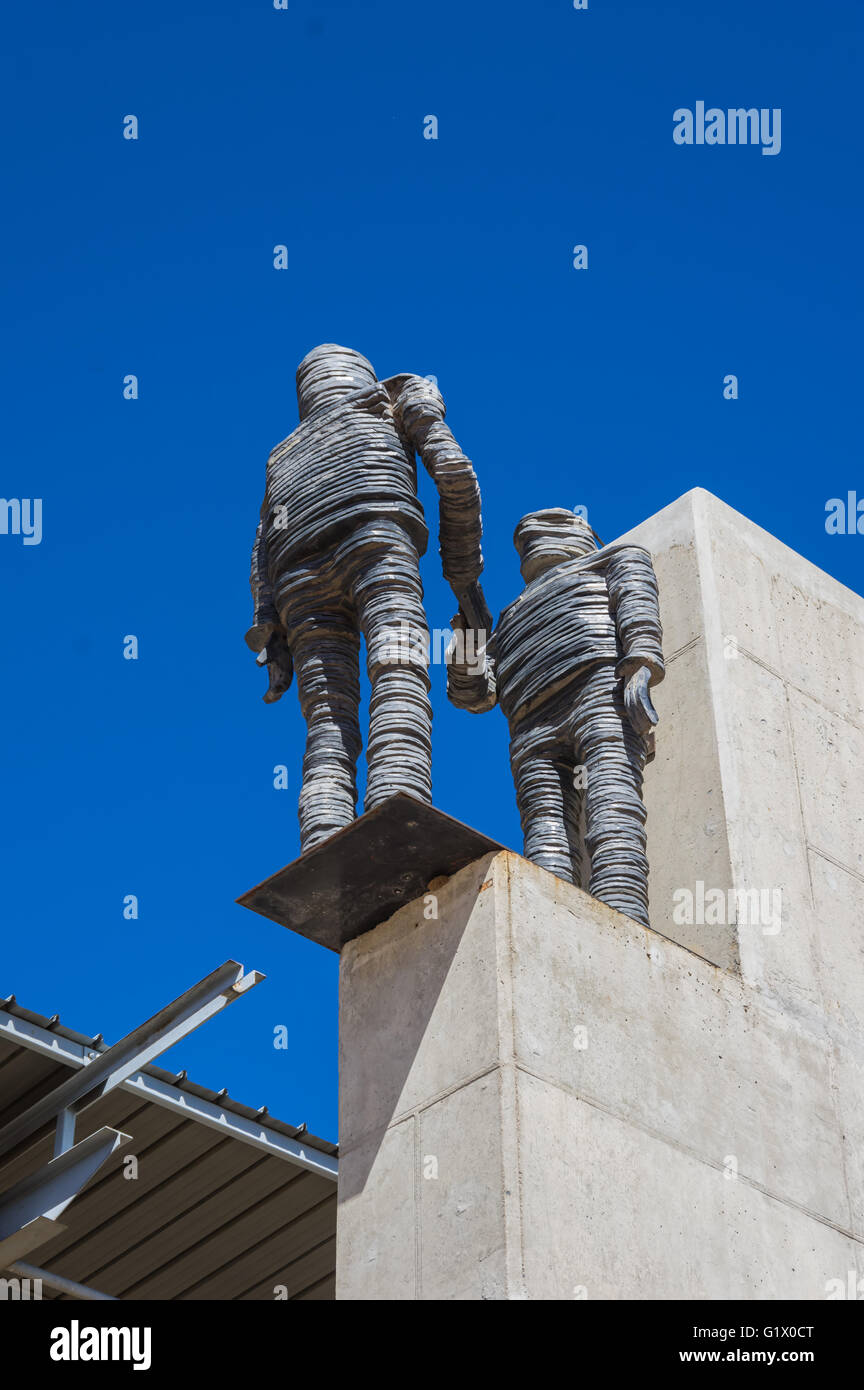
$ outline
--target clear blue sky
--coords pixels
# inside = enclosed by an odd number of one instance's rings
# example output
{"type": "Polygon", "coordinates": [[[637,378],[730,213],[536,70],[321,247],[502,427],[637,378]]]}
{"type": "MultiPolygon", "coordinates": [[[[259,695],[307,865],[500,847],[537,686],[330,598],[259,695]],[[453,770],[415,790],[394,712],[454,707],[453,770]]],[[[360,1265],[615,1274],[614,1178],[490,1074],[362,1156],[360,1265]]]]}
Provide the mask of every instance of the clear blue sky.
{"type": "MultiPolygon", "coordinates": [[[[2,994],[113,1040],[230,955],[269,974],[266,983],[169,1055],[195,1079],[335,1139],[337,959],[233,904],[235,896],[296,856],[298,772],[304,732],[293,691],[273,708],[242,637],[249,619],[248,560],[269,449],[295,427],[294,366],[311,345],[330,339],[360,348],[384,375],[408,370],[437,375],[455,434],[475,462],[484,496],[487,595],[496,612],[520,587],[512,530],[521,514],[541,506],[587,504],[594,527],[610,540],[697,484],[711,490],[844,582],[860,591],[864,538],[825,535],[825,500],[864,487],[860,442],[861,80],[863,9],[859,0],[731,0],[714,6],[687,0],[591,0],[583,13],[566,0],[405,3],[292,0],[284,13],[265,0],[148,0],[138,5],[47,3],[7,10],[0,96],[3,108],[4,452],[0,494],[44,499],[42,545],[2,535],[2,994]],[[782,152],[674,145],[672,112],[696,104],[782,108],[782,152]],[[589,270],[572,269],[572,246],[588,244],[589,270]],[[123,896],[139,896],[140,920],[123,921],[123,896]],[[140,399],[122,400],[125,374],[139,375],[140,399]],[[289,765],[291,788],[274,791],[272,768],[289,765]],[[122,638],[138,635],[140,660],[123,660],[122,638]],[[125,114],[140,119],[138,142],[121,138],[125,114]],[[740,399],[723,400],[725,374],[739,375],[740,399]],[[278,1023],[289,1026],[289,1052],[271,1046],[278,1023]],[[275,244],[288,245],[289,270],[273,270],[275,244]],[[422,138],[426,115],[439,117],[439,140],[422,138]]],[[[436,803],[508,844],[520,845],[502,715],[473,718],[447,706],[442,669],[434,670],[436,803]]],[[[430,624],[445,627],[453,609],[432,545],[424,569],[430,624]]],[[[437,531],[433,489],[422,475],[423,501],[437,531]]]]}

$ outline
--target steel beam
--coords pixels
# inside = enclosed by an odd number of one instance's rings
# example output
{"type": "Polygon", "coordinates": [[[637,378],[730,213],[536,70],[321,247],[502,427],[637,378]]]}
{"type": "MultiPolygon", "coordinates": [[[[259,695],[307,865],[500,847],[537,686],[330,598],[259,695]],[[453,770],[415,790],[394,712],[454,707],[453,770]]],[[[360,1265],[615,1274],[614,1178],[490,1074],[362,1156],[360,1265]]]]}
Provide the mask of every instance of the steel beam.
{"type": "MultiPolygon", "coordinates": [[[[196,1121],[236,1139],[335,1181],[338,1175],[337,1158],[255,1120],[240,1115],[142,1071],[133,1075],[120,1085],[122,1090],[154,1103],[184,1118],[196,1121]]],[[[32,1050],[45,1057],[80,1070],[94,1054],[92,1048],[8,1013],[0,1007],[0,1038],[32,1050]]]]}
{"type": "Polygon", "coordinates": [[[0,1263],[25,1253],[54,1233],[56,1226],[48,1226],[49,1236],[44,1235],[45,1223],[57,1223],[68,1205],[116,1149],[129,1142],[130,1136],[108,1127],[103,1127],[19,1181],[0,1196],[0,1263]],[[22,1248],[22,1239],[28,1248],[22,1248]]]}
{"type": "Polygon", "coordinates": [[[249,1119],[194,1094],[169,1085],[145,1073],[140,1073],[125,1083],[124,1089],[162,1106],[185,1118],[194,1120],[224,1135],[241,1140],[261,1151],[290,1161],[298,1166],[335,1182],[338,1178],[338,1158],[302,1142],[299,1138],[285,1135],[253,1119],[249,1119]]]}
{"type": "MultiPolygon", "coordinates": [[[[263,979],[257,970],[244,974],[242,965],[229,960],[110,1048],[94,1055],[88,1063],[0,1130],[0,1156],[30,1138],[64,1111],[76,1115],[124,1081],[263,979]]],[[[58,1133],[58,1149],[63,1141],[63,1132],[68,1139],[68,1123],[64,1122],[62,1133],[58,1133]]]]}
{"type": "Polygon", "coordinates": [[[38,1279],[45,1285],[71,1297],[83,1300],[98,1301],[119,1301],[114,1296],[103,1293],[83,1284],[21,1261],[16,1261],[8,1267],[16,1275],[32,1280],[38,1279]]]}
{"type": "Polygon", "coordinates": [[[73,1146],[75,1141],[75,1128],[76,1114],[70,1109],[62,1109],[58,1115],[55,1136],[54,1157],[58,1156],[73,1146]]]}
{"type": "Polygon", "coordinates": [[[38,1247],[49,1242],[66,1229],[64,1222],[54,1221],[42,1216],[37,1216],[22,1229],[0,1240],[0,1268],[9,1267],[21,1257],[28,1255],[38,1247]]]}

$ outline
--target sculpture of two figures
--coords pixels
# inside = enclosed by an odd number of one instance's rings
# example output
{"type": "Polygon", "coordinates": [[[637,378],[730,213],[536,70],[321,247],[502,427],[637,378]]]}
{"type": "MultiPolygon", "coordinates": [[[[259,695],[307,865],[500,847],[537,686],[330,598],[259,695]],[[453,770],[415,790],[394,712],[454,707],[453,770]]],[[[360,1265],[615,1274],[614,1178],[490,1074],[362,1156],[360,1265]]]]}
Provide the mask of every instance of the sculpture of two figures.
{"type": "Polygon", "coordinates": [[[474,470],[444,422],[445,404],[432,381],[408,373],[379,382],[368,359],[348,348],[326,343],[306,355],[296,372],[300,426],[271,452],[252,562],[253,622],[246,641],[269,671],[268,702],[280,698],[296,673],[300,703],[308,728],[299,811],[302,853],[354,819],[359,751],[359,645],[363,634],[371,689],[366,811],[400,791],[431,802],[431,718],[428,633],[418,561],[429,539],[416,489],[416,453],[439,490],[442,571],[457,598],[456,636],[448,662],[448,696],[460,708],[480,713],[500,703],[510,727],[511,762],[528,858],[644,924],[648,922],[646,842],[642,779],[656,720],[648,689],[664,676],[657,587],[649,553],[638,546],[614,544],[602,548],[584,519],[561,508],[524,516],[514,535],[526,588],[503,612],[494,630],[478,579],[482,570],[480,494],[474,470]]]}

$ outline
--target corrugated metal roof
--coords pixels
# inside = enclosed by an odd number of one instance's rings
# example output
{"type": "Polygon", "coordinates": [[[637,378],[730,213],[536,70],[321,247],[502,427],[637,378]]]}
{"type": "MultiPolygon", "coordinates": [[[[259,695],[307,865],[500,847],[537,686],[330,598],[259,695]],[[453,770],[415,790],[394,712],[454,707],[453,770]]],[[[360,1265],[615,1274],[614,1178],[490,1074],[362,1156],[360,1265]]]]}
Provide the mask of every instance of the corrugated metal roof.
{"type": "MultiPolygon", "coordinates": [[[[156,1066],[147,1066],[78,1115],[77,1140],[106,1125],[132,1135],[132,1141],[113,1155],[62,1215],[66,1230],[29,1257],[38,1266],[121,1299],[333,1299],[335,1282],[336,1146],[295,1127],[156,1066]]],[[[0,1004],[0,1128],[107,1045],[18,1005],[12,998],[0,1004]]],[[[0,1192],[50,1159],[53,1151],[53,1125],[34,1142],[6,1155],[0,1167],[0,1192]]],[[[64,1297],[44,1287],[43,1298],[64,1297]]]]}

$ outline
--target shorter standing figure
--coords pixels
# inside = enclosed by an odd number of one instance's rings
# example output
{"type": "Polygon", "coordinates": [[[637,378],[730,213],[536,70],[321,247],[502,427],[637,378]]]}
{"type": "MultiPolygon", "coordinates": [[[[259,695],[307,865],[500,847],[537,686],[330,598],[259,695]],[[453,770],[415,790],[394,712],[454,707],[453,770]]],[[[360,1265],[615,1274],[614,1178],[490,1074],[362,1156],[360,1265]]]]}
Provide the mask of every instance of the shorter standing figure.
{"type": "Polygon", "coordinates": [[[664,676],[657,583],[650,554],[639,546],[616,543],[601,548],[585,519],[565,509],[549,509],[524,516],[513,535],[526,588],[503,612],[484,650],[480,633],[474,662],[458,650],[467,625],[461,612],[452,620],[456,634],[448,667],[448,697],[458,707],[480,713],[499,703],[509,723],[511,762],[527,858],[580,887],[611,906],[648,926],[648,867],[642,786],[644,765],[653,754],[653,728],[658,720],[648,690],[664,676]],[[583,872],[583,815],[589,874],[583,872]]]}

